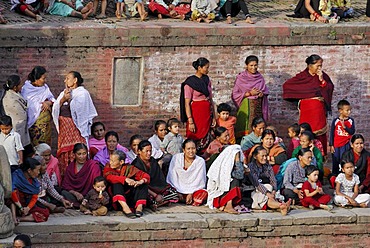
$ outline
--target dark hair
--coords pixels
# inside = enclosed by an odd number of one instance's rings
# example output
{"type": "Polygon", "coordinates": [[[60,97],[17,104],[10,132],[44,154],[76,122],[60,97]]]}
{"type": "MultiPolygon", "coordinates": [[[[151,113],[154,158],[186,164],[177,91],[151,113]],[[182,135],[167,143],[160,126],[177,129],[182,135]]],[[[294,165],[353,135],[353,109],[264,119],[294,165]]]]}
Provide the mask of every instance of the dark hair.
{"type": "Polygon", "coordinates": [[[119,141],[119,137],[117,132],[113,131],[108,131],[105,135],[105,142],[107,142],[107,141],[110,136],[113,136],[117,139],[117,143],[119,141]]]}
{"type": "Polygon", "coordinates": [[[167,126],[167,123],[163,120],[157,120],[154,125],[155,132],[156,131],[158,131],[160,125],[164,125],[167,126]]]}
{"type": "Polygon", "coordinates": [[[245,60],[245,64],[248,65],[249,63],[254,61],[258,64],[259,61],[257,56],[253,55],[248,56],[245,60]]]}
{"type": "Polygon", "coordinates": [[[7,91],[10,89],[12,89],[17,86],[21,83],[21,78],[17,75],[13,75],[9,76],[7,80],[6,81],[6,82],[3,86],[4,90],[7,91]]]}
{"type": "Polygon", "coordinates": [[[261,137],[261,141],[266,135],[272,135],[272,136],[275,141],[276,136],[274,131],[270,129],[265,129],[262,133],[261,137]]]}
{"type": "Polygon", "coordinates": [[[189,138],[185,140],[182,144],[182,149],[185,149],[187,143],[194,143],[196,145],[195,141],[191,139],[189,139],[189,138]]]}
{"type": "Polygon", "coordinates": [[[312,132],[312,129],[310,124],[306,122],[299,124],[300,129],[305,129],[303,130],[308,131],[312,132]]]}
{"type": "Polygon", "coordinates": [[[105,125],[101,122],[94,122],[91,127],[91,135],[93,133],[95,128],[98,126],[102,126],[105,131],[105,125]]]}
{"type": "Polygon", "coordinates": [[[255,155],[256,156],[259,152],[260,151],[264,150],[268,151],[261,145],[257,146],[253,151],[252,153],[252,157],[253,159],[255,155]]]}
{"type": "Polygon", "coordinates": [[[77,86],[81,86],[82,85],[84,80],[83,79],[80,73],[76,71],[70,71],[69,74],[71,74],[75,77],[73,78],[77,78],[77,86]]]}
{"type": "Polygon", "coordinates": [[[309,57],[307,57],[305,61],[307,65],[312,65],[317,63],[317,61],[322,60],[323,60],[320,56],[316,54],[314,54],[310,55],[309,57]]]}
{"type": "Polygon", "coordinates": [[[209,64],[209,60],[203,57],[198,58],[195,62],[194,60],[192,63],[192,65],[195,70],[198,70],[198,67],[203,67],[208,64],[209,64]]]}
{"type": "Polygon", "coordinates": [[[12,126],[12,118],[10,116],[6,115],[2,116],[0,118],[0,125],[11,126],[12,126]]]}
{"type": "Polygon", "coordinates": [[[141,135],[137,134],[136,134],[132,136],[131,137],[129,143],[131,146],[133,142],[133,141],[138,139],[138,140],[142,141],[144,139],[141,135]]]}
{"type": "Polygon", "coordinates": [[[167,129],[169,129],[175,124],[181,125],[180,124],[182,123],[176,118],[170,118],[167,122],[167,129]]]}
{"type": "Polygon", "coordinates": [[[353,165],[354,167],[354,163],[352,161],[345,159],[341,161],[340,164],[340,170],[343,171],[343,168],[345,164],[349,163],[353,165]]]}
{"type": "Polygon", "coordinates": [[[291,130],[298,136],[300,133],[300,125],[299,127],[298,123],[295,123],[291,125],[287,128],[289,129],[293,129],[291,130]]]}
{"type": "Polygon", "coordinates": [[[222,103],[217,106],[217,112],[220,114],[222,111],[229,112],[230,114],[231,110],[231,106],[226,103],[222,103]]]}
{"type": "Polygon", "coordinates": [[[217,126],[214,130],[214,134],[216,138],[221,136],[226,130],[227,132],[227,128],[226,128],[222,126],[218,127],[217,126]]]}
{"type": "Polygon", "coordinates": [[[25,248],[30,248],[32,244],[31,240],[29,236],[25,234],[20,234],[18,235],[14,238],[14,239],[13,243],[18,240],[22,241],[24,245],[25,248]]]}
{"type": "Polygon", "coordinates": [[[138,148],[141,152],[145,147],[149,146],[152,146],[152,144],[147,140],[144,140],[140,141],[140,142],[138,146],[138,148]]]}
{"type": "Polygon", "coordinates": [[[319,170],[316,166],[312,165],[309,165],[305,167],[305,172],[306,176],[308,176],[315,171],[319,171],[319,170]]]}
{"type": "Polygon", "coordinates": [[[303,156],[306,152],[310,152],[312,151],[308,148],[303,148],[299,149],[299,150],[296,156],[297,160],[299,157],[299,156],[303,156]]]}
{"type": "Polygon", "coordinates": [[[310,140],[308,141],[313,141],[314,140],[314,136],[312,132],[308,131],[303,131],[301,134],[301,136],[305,136],[310,140]]]}
{"type": "Polygon", "coordinates": [[[261,123],[265,123],[266,124],[265,120],[261,117],[255,117],[252,121],[252,125],[251,123],[252,128],[254,127],[258,127],[256,126],[261,123]]]}
{"type": "Polygon", "coordinates": [[[34,82],[39,79],[46,73],[46,69],[44,67],[40,66],[35,66],[37,67],[34,67],[30,74],[28,76],[28,80],[31,80],[29,81],[34,82]]]}
{"type": "Polygon", "coordinates": [[[29,169],[33,170],[34,169],[38,166],[42,164],[37,160],[33,158],[27,157],[26,157],[20,167],[23,172],[27,171],[29,169]]]}
{"type": "Polygon", "coordinates": [[[355,134],[351,137],[351,141],[352,145],[357,139],[362,139],[363,143],[365,141],[363,135],[359,134],[355,134]]]}
{"type": "Polygon", "coordinates": [[[114,150],[112,154],[113,155],[117,155],[119,159],[119,161],[125,161],[126,159],[126,155],[123,151],[119,150],[114,150]]]}
{"type": "Polygon", "coordinates": [[[94,181],[93,185],[94,185],[99,182],[104,182],[105,185],[107,185],[106,179],[102,176],[98,176],[94,178],[94,181]]]}
{"type": "Polygon", "coordinates": [[[73,152],[73,153],[77,153],[79,150],[83,149],[87,151],[88,151],[88,149],[86,145],[87,144],[81,143],[77,143],[74,145],[73,152]]]}
{"type": "Polygon", "coordinates": [[[344,106],[350,106],[350,104],[347,100],[343,99],[339,101],[337,105],[338,110],[342,109],[344,106]]]}

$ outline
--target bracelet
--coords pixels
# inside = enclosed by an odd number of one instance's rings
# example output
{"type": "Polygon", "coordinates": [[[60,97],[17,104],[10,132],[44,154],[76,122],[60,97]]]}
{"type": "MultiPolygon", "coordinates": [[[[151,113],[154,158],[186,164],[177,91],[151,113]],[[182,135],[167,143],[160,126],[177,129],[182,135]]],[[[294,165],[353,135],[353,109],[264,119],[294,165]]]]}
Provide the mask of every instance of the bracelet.
{"type": "Polygon", "coordinates": [[[313,15],[316,19],[320,19],[318,18],[322,16],[316,12],[314,12],[313,15]]]}

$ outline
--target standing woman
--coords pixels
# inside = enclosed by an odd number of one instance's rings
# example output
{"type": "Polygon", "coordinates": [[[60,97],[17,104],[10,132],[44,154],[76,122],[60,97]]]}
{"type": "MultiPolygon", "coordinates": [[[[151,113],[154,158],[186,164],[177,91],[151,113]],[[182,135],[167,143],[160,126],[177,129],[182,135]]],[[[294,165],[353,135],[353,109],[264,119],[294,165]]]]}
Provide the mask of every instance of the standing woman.
{"type": "Polygon", "coordinates": [[[28,122],[29,134],[31,139],[31,143],[34,147],[40,143],[46,143],[51,144],[51,112],[53,103],[55,99],[48,86],[46,83],[46,69],[41,66],[36,66],[31,72],[28,76],[28,79],[23,87],[21,91],[22,96],[26,99],[28,107],[27,112],[28,118],[28,122]]]}
{"type": "Polygon", "coordinates": [[[12,118],[12,125],[15,131],[20,134],[21,138],[22,145],[27,151],[32,150],[31,143],[27,123],[27,103],[20,93],[23,85],[19,76],[17,75],[11,75],[3,86],[4,90],[4,95],[2,101],[2,105],[4,109],[5,114],[12,118]]]}
{"type": "Polygon", "coordinates": [[[299,123],[303,123],[306,122],[310,124],[314,133],[323,145],[325,156],[327,153],[327,121],[326,117],[328,112],[331,112],[331,103],[334,86],[329,76],[324,72],[322,70],[323,59],[319,55],[313,54],[306,59],[307,68],[292,78],[286,81],[283,85],[283,99],[289,101],[298,102],[299,114],[300,112],[299,123]]]}
{"type": "Polygon", "coordinates": [[[246,57],[245,63],[246,65],[246,70],[238,74],[236,78],[235,83],[232,94],[232,98],[236,107],[238,108],[237,117],[237,122],[235,127],[236,138],[239,143],[243,136],[248,135],[251,131],[251,127],[252,120],[256,117],[262,117],[266,120],[268,120],[268,98],[269,90],[266,85],[265,81],[262,75],[257,71],[258,67],[258,58],[253,55],[246,57]]]}
{"type": "Polygon", "coordinates": [[[195,75],[189,76],[181,86],[180,105],[181,121],[186,123],[186,137],[195,141],[198,154],[203,153],[211,141],[211,135],[210,133],[211,127],[215,127],[217,114],[215,110],[212,98],[212,92],[211,81],[207,75],[209,70],[209,61],[205,58],[201,57],[192,63],[193,66],[196,71],[195,75]]]}
{"type": "Polygon", "coordinates": [[[70,157],[72,154],[73,148],[76,143],[81,143],[88,144],[88,139],[90,134],[91,126],[93,122],[93,118],[97,116],[97,113],[89,93],[83,86],[83,79],[80,73],[75,71],[71,71],[67,75],[64,81],[65,83],[65,90],[61,92],[53,107],[53,118],[58,134],[58,144],[57,157],[60,163],[60,170],[62,177],[67,166],[71,160],[70,157]]]}

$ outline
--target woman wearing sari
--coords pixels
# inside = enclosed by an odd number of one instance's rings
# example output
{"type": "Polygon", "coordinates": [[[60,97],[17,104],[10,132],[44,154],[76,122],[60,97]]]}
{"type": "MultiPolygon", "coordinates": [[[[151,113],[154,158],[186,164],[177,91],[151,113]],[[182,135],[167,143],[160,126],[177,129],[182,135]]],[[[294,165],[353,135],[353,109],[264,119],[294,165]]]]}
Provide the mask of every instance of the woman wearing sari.
{"type": "Polygon", "coordinates": [[[196,155],[196,146],[194,141],[190,139],[186,139],[182,145],[183,149],[183,153],[179,153],[174,155],[170,163],[169,171],[167,177],[167,182],[173,186],[177,190],[179,197],[179,201],[188,204],[188,205],[193,204],[194,206],[198,206],[202,204],[207,198],[207,191],[205,190],[206,182],[206,167],[204,159],[196,155]]]}
{"type": "Polygon", "coordinates": [[[57,157],[60,163],[60,170],[62,177],[71,159],[72,152],[76,143],[83,143],[88,144],[88,140],[93,122],[93,118],[97,116],[97,113],[89,92],[83,87],[83,79],[80,73],[75,71],[71,71],[67,75],[64,81],[65,83],[65,90],[61,92],[53,106],[53,118],[58,134],[58,144],[57,157]]]}
{"type": "Polygon", "coordinates": [[[48,86],[46,83],[46,69],[40,66],[36,66],[31,72],[28,76],[28,79],[22,89],[21,92],[22,95],[27,102],[27,110],[29,134],[30,136],[32,145],[35,146],[42,142],[46,143],[51,144],[51,112],[53,103],[55,99],[48,86]]]}
{"type": "Polygon", "coordinates": [[[258,67],[258,58],[253,55],[246,57],[245,63],[246,65],[246,70],[238,74],[236,78],[232,94],[232,98],[236,107],[238,108],[237,117],[237,121],[235,127],[235,134],[238,144],[242,137],[249,134],[251,131],[251,124],[253,119],[257,117],[263,117],[266,121],[268,118],[268,98],[269,90],[262,75],[257,71],[258,67]]]}
{"type": "Polygon", "coordinates": [[[87,193],[92,189],[94,180],[97,176],[101,176],[101,170],[97,161],[92,160],[88,160],[88,150],[87,146],[83,143],[78,143],[74,145],[73,151],[75,160],[70,163],[65,172],[64,178],[62,184],[62,194],[68,201],[72,203],[74,208],[79,208],[82,201],[87,193]]]}
{"type": "Polygon", "coordinates": [[[212,91],[211,82],[208,76],[207,76],[209,68],[209,61],[205,58],[201,57],[194,61],[192,65],[196,71],[195,75],[189,77],[181,84],[180,105],[181,122],[186,122],[186,137],[195,141],[198,155],[199,154],[203,153],[211,141],[210,129],[216,125],[216,114],[212,98],[212,91]]]}
{"type": "Polygon", "coordinates": [[[61,185],[61,177],[59,167],[59,163],[58,159],[54,157],[51,153],[51,148],[48,144],[44,143],[40,144],[34,148],[35,150],[35,154],[40,156],[44,158],[46,165],[46,172],[50,178],[51,181],[53,186],[56,187],[54,186],[60,187],[61,185]]]}
{"type": "Polygon", "coordinates": [[[148,199],[148,204],[151,208],[155,210],[159,207],[170,203],[174,203],[178,201],[178,196],[176,190],[167,183],[164,175],[156,159],[151,156],[152,152],[152,145],[148,140],[144,140],[139,143],[138,149],[140,154],[136,158],[132,163],[136,167],[140,170],[150,175],[150,179],[148,199]]]}
{"type": "Polygon", "coordinates": [[[355,169],[354,173],[358,175],[360,180],[359,191],[363,193],[366,192],[370,192],[370,154],[364,147],[364,137],[360,134],[354,134],[351,139],[351,150],[345,152],[342,159],[351,162],[355,165],[355,169]]]}
{"type": "Polygon", "coordinates": [[[4,109],[4,114],[10,116],[12,119],[12,124],[14,131],[20,134],[21,138],[22,145],[26,150],[30,150],[33,148],[29,145],[31,144],[27,123],[27,102],[20,93],[23,85],[19,76],[17,75],[11,75],[3,86],[4,90],[4,94],[2,100],[2,105],[4,109]]]}
{"type": "Polygon", "coordinates": [[[43,208],[37,205],[40,184],[37,178],[40,173],[41,164],[36,160],[32,158],[25,158],[24,162],[21,166],[21,169],[16,170],[12,175],[12,181],[13,189],[11,197],[12,202],[11,207],[13,215],[14,220],[16,225],[20,222],[17,221],[42,222],[46,222],[50,214],[48,208],[43,208]],[[19,220],[16,216],[20,216],[19,220]]]}
{"type": "Polygon", "coordinates": [[[326,117],[328,112],[331,112],[331,103],[334,86],[329,76],[324,72],[322,70],[323,59],[319,55],[313,54],[306,59],[307,68],[292,78],[286,81],[283,85],[283,99],[292,102],[298,102],[299,114],[300,112],[299,123],[303,123],[306,122],[310,124],[314,133],[323,145],[325,156],[327,153],[327,121],[326,117]]]}
{"type": "Polygon", "coordinates": [[[267,163],[272,166],[275,175],[278,173],[280,165],[285,162],[288,158],[285,150],[278,144],[274,144],[275,138],[275,132],[269,129],[267,129],[263,131],[261,138],[261,144],[255,145],[250,151],[248,159],[248,162],[251,162],[253,151],[257,148],[255,147],[262,146],[266,150],[268,155],[267,158],[267,163]]]}

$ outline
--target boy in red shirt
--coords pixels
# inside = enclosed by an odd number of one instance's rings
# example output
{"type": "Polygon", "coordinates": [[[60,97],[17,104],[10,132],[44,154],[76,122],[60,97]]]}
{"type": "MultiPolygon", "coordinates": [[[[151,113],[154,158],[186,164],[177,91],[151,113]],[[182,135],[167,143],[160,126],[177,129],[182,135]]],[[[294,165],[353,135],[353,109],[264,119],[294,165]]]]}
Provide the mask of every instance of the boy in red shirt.
{"type": "Polygon", "coordinates": [[[235,136],[234,127],[236,123],[236,117],[232,116],[230,116],[231,108],[228,104],[224,103],[222,103],[218,105],[217,110],[218,113],[217,124],[219,126],[225,127],[228,130],[230,138],[229,143],[231,144],[235,144],[236,142],[235,136]]]}

